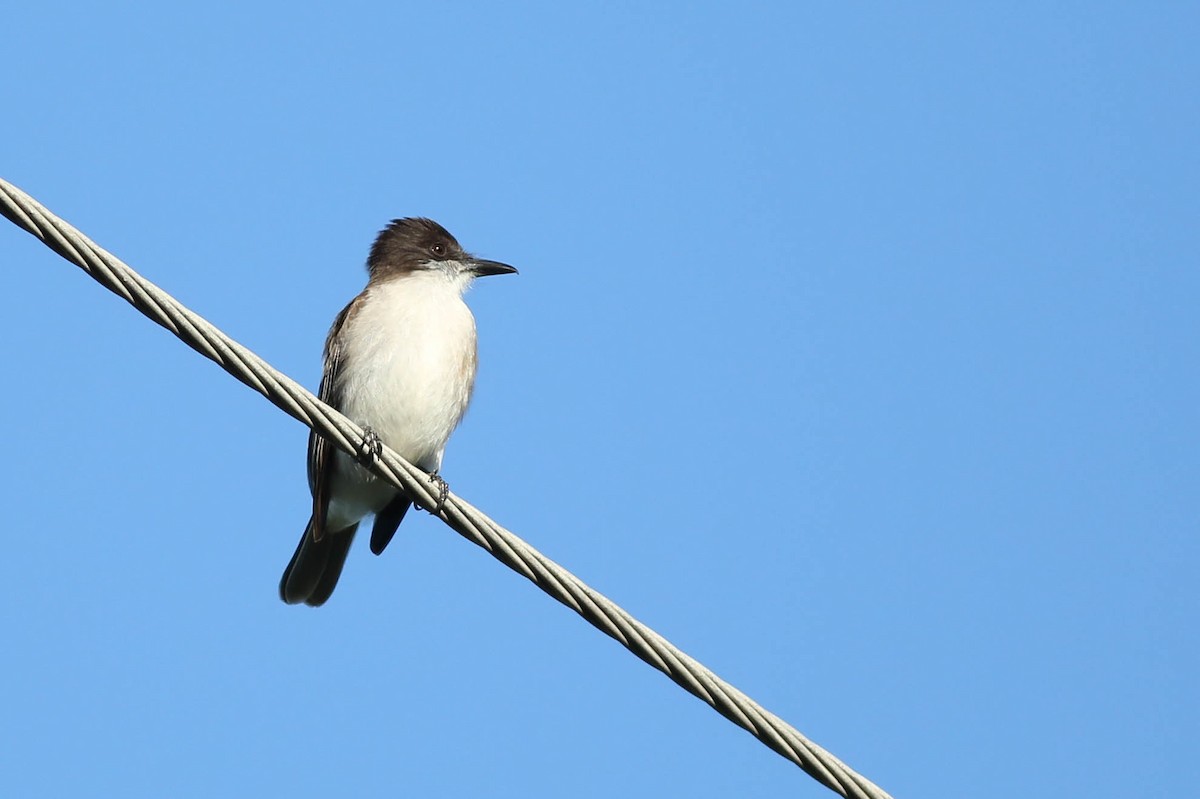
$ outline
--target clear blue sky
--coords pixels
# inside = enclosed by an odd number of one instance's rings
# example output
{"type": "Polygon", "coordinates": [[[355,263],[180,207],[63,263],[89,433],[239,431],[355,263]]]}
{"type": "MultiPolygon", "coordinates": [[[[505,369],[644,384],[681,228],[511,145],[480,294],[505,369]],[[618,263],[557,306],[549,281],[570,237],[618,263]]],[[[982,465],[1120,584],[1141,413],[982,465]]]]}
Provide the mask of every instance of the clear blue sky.
{"type": "MultiPolygon", "coordinates": [[[[898,797],[1168,796],[1195,790],[1198,722],[1200,303],[1200,12],[1193,3],[911,4],[906,7],[780,4],[339,4],[331,11],[290,4],[97,6],[18,4],[5,10],[2,174],[286,373],[315,389],[326,327],[364,280],[363,262],[375,232],[393,216],[431,215],[478,253],[520,266],[521,276],[484,281],[470,295],[481,333],[481,370],[474,407],[448,450],[443,472],[454,489],[898,797]]],[[[17,797],[397,796],[696,797],[833,795],[435,520],[413,515],[381,559],[358,543],[334,600],[319,611],[282,605],[275,585],[308,515],[304,429],[14,227],[1,224],[6,441],[0,794],[17,797]]]]}

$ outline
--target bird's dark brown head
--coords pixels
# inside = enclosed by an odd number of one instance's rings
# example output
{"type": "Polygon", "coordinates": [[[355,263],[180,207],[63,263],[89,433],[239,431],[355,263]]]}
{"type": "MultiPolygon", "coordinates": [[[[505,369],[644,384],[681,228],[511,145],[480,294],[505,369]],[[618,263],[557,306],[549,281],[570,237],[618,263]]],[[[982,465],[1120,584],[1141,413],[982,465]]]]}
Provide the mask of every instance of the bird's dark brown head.
{"type": "Polygon", "coordinates": [[[377,237],[371,249],[367,264],[371,280],[436,268],[449,268],[469,273],[471,277],[517,272],[515,268],[498,262],[479,259],[464,251],[456,239],[441,224],[426,218],[393,219],[377,237]]]}

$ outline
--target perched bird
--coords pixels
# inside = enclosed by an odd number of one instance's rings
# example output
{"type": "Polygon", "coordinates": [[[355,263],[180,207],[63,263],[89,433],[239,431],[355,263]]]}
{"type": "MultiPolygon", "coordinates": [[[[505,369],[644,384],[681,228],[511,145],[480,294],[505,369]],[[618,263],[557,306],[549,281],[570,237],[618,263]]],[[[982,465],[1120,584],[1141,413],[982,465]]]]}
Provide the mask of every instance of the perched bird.
{"type": "MultiPolygon", "coordinates": [[[[513,266],[472,256],[438,223],[421,217],[393,220],[377,237],[368,255],[368,285],[337,315],[325,343],[320,398],[368,431],[368,441],[384,443],[411,463],[432,474],[445,490],[438,473],[447,441],[466,411],[473,391],[477,360],[475,320],[462,296],[476,277],[518,272],[513,266]]],[[[308,440],[308,480],[313,499],[312,515],[280,583],[280,597],[289,604],[323,605],[334,590],[359,523],[366,515],[375,515],[369,547],[377,556],[388,545],[412,500],[312,431],[308,440]]]]}

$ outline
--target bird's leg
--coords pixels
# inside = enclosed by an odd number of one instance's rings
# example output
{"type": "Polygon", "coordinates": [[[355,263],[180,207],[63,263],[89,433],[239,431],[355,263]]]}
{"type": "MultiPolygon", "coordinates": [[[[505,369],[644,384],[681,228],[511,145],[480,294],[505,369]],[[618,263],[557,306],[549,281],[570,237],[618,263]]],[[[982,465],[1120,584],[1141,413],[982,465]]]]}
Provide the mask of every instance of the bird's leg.
{"type": "Polygon", "coordinates": [[[382,453],[382,441],[376,432],[369,426],[363,427],[363,441],[359,448],[357,455],[357,459],[360,464],[367,466],[378,460],[382,453]]]}
{"type": "Polygon", "coordinates": [[[433,515],[438,515],[441,511],[448,496],[449,490],[448,485],[438,472],[434,471],[429,476],[429,481],[437,486],[438,490],[438,499],[434,508],[428,511],[433,515]]]}

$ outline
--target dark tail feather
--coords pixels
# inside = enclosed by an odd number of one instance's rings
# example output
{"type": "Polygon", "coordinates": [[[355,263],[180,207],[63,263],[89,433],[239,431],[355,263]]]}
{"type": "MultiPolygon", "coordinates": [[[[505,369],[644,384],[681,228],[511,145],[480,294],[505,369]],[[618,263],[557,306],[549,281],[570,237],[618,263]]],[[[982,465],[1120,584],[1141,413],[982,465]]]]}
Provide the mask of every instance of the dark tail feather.
{"type": "Polygon", "coordinates": [[[372,530],[370,542],[370,548],[373,554],[378,555],[382,553],[393,537],[412,502],[402,494],[398,494],[387,505],[376,514],[372,530]]]}
{"type": "Polygon", "coordinates": [[[279,588],[281,599],[288,604],[304,603],[311,606],[319,606],[327,600],[336,586],[356,530],[357,524],[336,532],[327,530],[321,541],[315,543],[312,539],[312,524],[311,519],[282,577],[279,588]]]}

